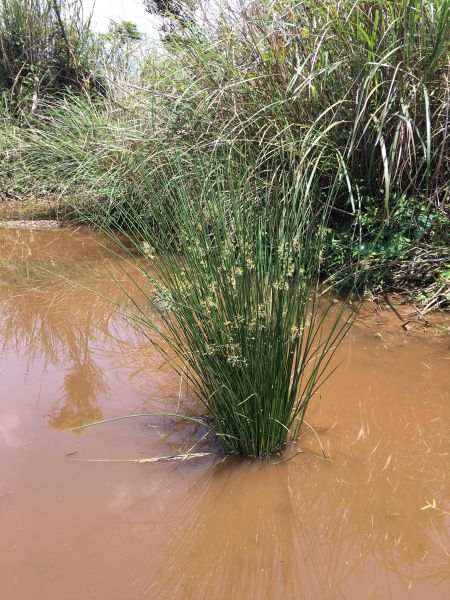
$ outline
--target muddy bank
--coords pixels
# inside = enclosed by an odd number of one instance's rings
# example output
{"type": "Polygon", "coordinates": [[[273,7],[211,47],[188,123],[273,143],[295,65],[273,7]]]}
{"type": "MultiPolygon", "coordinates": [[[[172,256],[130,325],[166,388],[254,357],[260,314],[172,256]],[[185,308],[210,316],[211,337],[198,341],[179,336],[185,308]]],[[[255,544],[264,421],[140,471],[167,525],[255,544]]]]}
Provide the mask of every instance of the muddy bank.
{"type": "Polygon", "coordinates": [[[215,441],[196,425],[160,417],[124,421],[75,432],[65,431],[70,427],[98,419],[138,412],[186,412],[200,410],[195,400],[147,342],[137,335],[104,297],[124,301],[110,275],[111,265],[107,239],[89,231],[69,228],[52,230],[0,229],[0,531],[0,566],[3,596],[9,600],[149,599],[333,599],[337,598],[448,599],[450,590],[450,433],[448,316],[427,314],[428,326],[412,307],[390,298],[394,309],[367,303],[339,351],[337,371],[313,400],[300,440],[289,448],[284,457],[263,462],[240,461],[222,455],[215,441]],[[193,449],[213,453],[199,460],[140,464],[119,462],[123,459],[163,456],[193,449]],[[97,463],[74,460],[82,458],[120,461],[97,463]]]}
{"type": "Polygon", "coordinates": [[[57,220],[44,219],[36,220],[22,220],[16,219],[18,220],[0,220],[0,228],[13,229],[39,229],[43,230],[50,229],[56,229],[62,226],[61,222],[57,220]]]}
{"type": "Polygon", "coordinates": [[[58,213],[64,213],[60,210],[65,205],[56,198],[50,197],[40,199],[34,198],[25,200],[25,199],[15,200],[17,199],[2,199],[0,196],[0,220],[40,220],[53,219],[57,218],[58,213]]]}

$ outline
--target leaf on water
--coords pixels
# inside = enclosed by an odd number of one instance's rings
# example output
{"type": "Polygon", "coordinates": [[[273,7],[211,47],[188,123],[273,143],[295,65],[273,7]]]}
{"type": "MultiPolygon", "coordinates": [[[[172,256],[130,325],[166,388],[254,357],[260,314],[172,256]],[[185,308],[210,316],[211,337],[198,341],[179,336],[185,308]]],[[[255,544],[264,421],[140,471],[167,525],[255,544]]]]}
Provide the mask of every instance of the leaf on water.
{"type": "Polygon", "coordinates": [[[137,463],[150,463],[163,461],[180,460],[190,460],[194,458],[199,458],[213,454],[209,452],[199,452],[197,453],[188,453],[179,455],[167,456],[151,458],[137,459],[137,463]]]}
{"type": "Polygon", "coordinates": [[[123,462],[146,463],[152,463],[165,461],[182,460],[191,460],[191,459],[204,457],[213,454],[209,452],[197,452],[195,453],[187,453],[178,455],[162,456],[158,457],[142,458],[120,459],[92,459],[74,458],[69,460],[83,462],[123,462]]]}
{"type": "Polygon", "coordinates": [[[432,504],[427,500],[426,499],[427,504],[426,504],[419,509],[422,511],[426,510],[430,508],[436,508],[435,499],[433,499],[433,503],[432,504]]]}
{"type": "Polygon", "coordinates": [[[437,511],[441,514],[450,515],[450,512],[447,511],[442,509],[437,506],[435,498],[433,498],[431,502],[427,500],[425,501],[428,503],[419,509],[422,511],[429,509],[433,509],[437,511]]]}

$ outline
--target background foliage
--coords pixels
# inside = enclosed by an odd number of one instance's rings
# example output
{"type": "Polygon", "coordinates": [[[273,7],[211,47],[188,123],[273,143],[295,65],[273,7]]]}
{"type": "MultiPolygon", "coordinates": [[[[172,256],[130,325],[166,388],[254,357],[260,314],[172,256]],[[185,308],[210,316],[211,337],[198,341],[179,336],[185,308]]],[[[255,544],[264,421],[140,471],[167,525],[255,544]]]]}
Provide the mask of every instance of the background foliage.
{"type": "MultiPolygon", "coordinates": [[[[88,214],[114,215],[117,206],[130,205],[151,222],[160,218],[161,204],[155,201],[154,173],[170,166],[172,158],[190,151],[227,153],[229,148],[245,148],[245,161],[264,172],[266,166],[256,159],[262,152],[291,181],[313,161],[318,148],[321,153],[320,183],[316,201],[319,205],[340,171],[346,174],[336,195],[325,250],[328,258],[323,267],[337,278],[344,276],[361,257],[368,268],[360,283],[371,286],[418,286],[427,272],[427,286],[441,278],[448,260],[449,84],[449,0],[382,0],[366,1],[259,0],[243,3],[149,3],[148,9],[160,16],[161,40],[155,49],[144,51],[134,24],[112,24],[107,36],[93,35],[88,20],[82,20],[78,1],[60,4],[49,0],[2,0],[0,19],[0,89],[4,90],[0,114],[4,126],[0,143],[3,196],[54,195],[68,202],[75,218],[88,214]],[[385,267],[371,271],[370,266],[381,263],[385,267]],[[20,125],[14,116],[20,107],[20,125]]],[[[441,291],[437,303],[445,302],[441,291]]]]}

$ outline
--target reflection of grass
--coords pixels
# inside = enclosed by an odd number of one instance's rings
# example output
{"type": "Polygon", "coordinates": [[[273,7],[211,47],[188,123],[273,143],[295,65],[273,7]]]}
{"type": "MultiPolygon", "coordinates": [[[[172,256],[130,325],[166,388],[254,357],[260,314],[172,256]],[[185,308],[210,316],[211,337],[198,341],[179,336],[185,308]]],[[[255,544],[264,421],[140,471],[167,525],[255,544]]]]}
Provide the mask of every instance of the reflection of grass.
{"type": "MultiPolygon", "coordinates": [[[[216,465],[191,482],[190,488],[174,504],[164,519],[172,523],[173,538],[159,561],[157,570],[148,577],[143,567],[140,576],[147,585],[144,597],[159,599],[177,597],[221,598],[318,598],[329,600],[346,595],[349,590],[376,589],[380,594],[387,593],[391,585],[401,584],[406,590],[410,581],[431,585],[442,584],[449,579],[448,560],[439,537],[447,530],[444,516],[436,514],[432,521],[423,514],[418,516],[416,500],[428,485],[422,475],[429,459],[412,443],[398,459],[393,470],[383,471],[385,457],[383,452],[374,453],[368,463],[339,455],[339,460],[332,464],[309,457],[298,457],[281,465],[228,462],[216,465]],[[358,587],[363,572],[365,583],[358,587]]],[[[315,444],[314,438],[305,434],[304,441],[307,445],[315,444]]],[[[359,456],[365,456],[361,447],[359,456]]]]}
{"type": "Polygon", "coordinates": [[[262,470],[254,464],[233,462],[215,465],[197,480],[189,496],[190,503],[183,507],[183,514],[171,544],[175,551],[162,557],[156,575],[146,590],[146,597],[158,599],[173,597],[223,598],[303,598],[304,585],[298,560],[292,559],[299,556],[293,520],[295,516],[289,497],[285,472],[272,469],[268,478],[265,466],[262,470]]]}
{"type": "MultiPolygon", "coordinates": [[[[157,550],[158,564],[154,564],[154,557],[141,567],[139,584],[148,591],[142,597],[156,599],[186,597],[213,598],[316,598],[331,600],[341,597],[371,597],[367,590],[375,591],[383,598],[397,598],[412,583],[417,594],[435,584],[437,594],[442,593],[450,583],[448,564],[448,516],[432,509],[419,511],[424,499],[435,493],[437,507],[446,508],[450,494],[447,447],[448,433],[448,416],[443,373],[437,376],[436,370],[410,375],[411,381],[396,382],[403,367],[423,358],[424,346],[411,342],[393,365],[387,354],[379,354],[376,367],[367,353],[365,333],[355,335],[342,350],[363,378],[347,384],[340,380],[336,390],[315,407],[311,420],[322,425],[318,432],[325,451],[334,458],[332,463],[301,455],[278,465],[227,460],[198,475],[189,465],[189,489],[174,489],[170,506],[163,509],[154,518],[170,525],[172,534],[166,548],[157,550]]],[[[300,448],[320,453],[320,444],[308,428],[301,439],[300,448]]],[[[442,347],[431,357],[437,364],[444,353],[442,347]]]]}
{"type": "Polygon", "coordinates": [[[101,370],[92,360],[84,364],[74,364],[72,372],[65,376],[63,386],[64,393],[62,405],[59,401],[53,405],[48,417],[49,421],[49,425],[57,429],[62,430],[77,426],[87,421],[99,419],[102,417],[102,411],[100,406],[97,401],[97,396],[108,391],[108,386],[104,380],[104,376],[101,370]]]}
{"type": "Polygon", "coordinates": [[[91,234],[55,231],[0,230],[2,250],[0,261],[0,325],[1,329],[0,348],[4,352],[13,350],[29,364],[39,361],[45,370],[50,364],[67,372],[63,385],[63,398],[54,405],[49,414],[49,424],[59,429],[77,425],[82,422],[101,418],[102,412],[97,400],[98,395],[109,390],[102,371],[96,363],[92,351],[94,343],[107,344],[114,336],[114,325],[118,319],[113,303],[107,303],[94,293],[70,284],[57,276],[62,275],[70,280],[83,284],[92,283],[99,287],[106,296],[118,300],[116,289],[101,260],[89,262],[90,254],[101,258],[100,247],[93,242],[96,238],[91,234]]]}

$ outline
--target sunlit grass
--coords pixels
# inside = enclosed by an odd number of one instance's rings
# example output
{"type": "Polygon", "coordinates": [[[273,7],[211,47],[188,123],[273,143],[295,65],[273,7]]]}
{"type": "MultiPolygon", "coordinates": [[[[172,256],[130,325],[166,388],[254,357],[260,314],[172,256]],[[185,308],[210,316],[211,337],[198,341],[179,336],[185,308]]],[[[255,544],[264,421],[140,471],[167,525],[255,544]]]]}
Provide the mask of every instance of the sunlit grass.
{"type": "Polygon", "coordinates": [[[148,304],[136,303],[130,318],[173,366],[202,402],[225,449],[244,456],[259,457],[282,451],[288,439],[298,436],[309,403],[326,377],[333,354],[348,326],[351,315],[345,311],[345,302],[337,311],[330,311],[331,301],[321,296],[319,276],[324,231],[331,207],[332,189],[320,203],[315,182],[317,162],[293,183],[269,167],[263,180],[232,154],[205,160],[205,156],[194,152],[191,156],[173,156],[169,174],[166,167],[153,173],[154,197],[161,205],[160,218],[156,226],[128,210],[122,210],[115,227],[133,243],[131,257],[148,282],[147,289],[141,279],[130,274],[141,294],[146,293],[148,304]]]}

